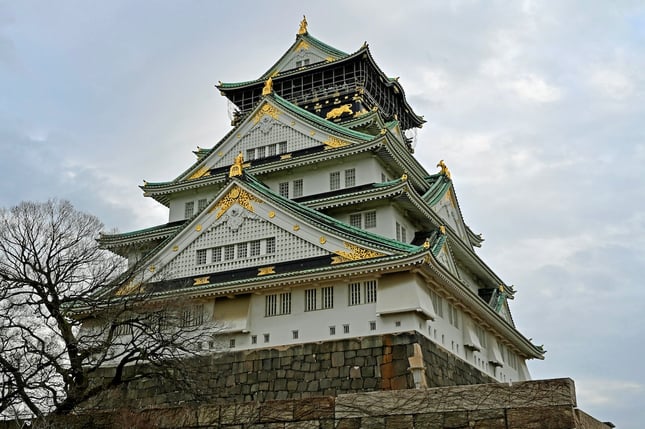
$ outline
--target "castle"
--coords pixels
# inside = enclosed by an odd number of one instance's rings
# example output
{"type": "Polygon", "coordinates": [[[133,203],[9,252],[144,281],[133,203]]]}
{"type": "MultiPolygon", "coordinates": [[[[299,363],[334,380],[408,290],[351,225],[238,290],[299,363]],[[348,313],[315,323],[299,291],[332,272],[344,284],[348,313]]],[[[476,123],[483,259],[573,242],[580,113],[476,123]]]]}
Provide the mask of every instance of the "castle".
{"type": "Polygon", "coordinates": [[[122,296],[130,294],[142,282],[158,302],[172,303],[185,327],[214,325],[213,340],[194,343],[195,350],[222,352],[236,352],[374,337],[383,338],[405,333],[419,339],[409,358],[416,386],[439,385],[423,364],[424,354],[430,346],[487,380],[505,382],[530,380],[526,360],[543,358],[545,353],[517,330],[508,305],[515,292],[475,252],[484,240],[464,223],[451,172],[437,153],[438,171],[429,171],[414,158],[415,133],[425,122],[407,102],[402,84],[379,69],[367,44],[349,55],[311,36],[304,18],[291,47],[263,74],[253,81],[217,84],[218,90],[235,106],[230,131],[211,148],[197,148],[195,163],[168,182],[144,182],[143,193],[168,209],[168,223],[136,231],[101,235],[101,246],[127,258],[132,266],[142,266],[140,282],[120,284],[111,293],[122,296]]]}

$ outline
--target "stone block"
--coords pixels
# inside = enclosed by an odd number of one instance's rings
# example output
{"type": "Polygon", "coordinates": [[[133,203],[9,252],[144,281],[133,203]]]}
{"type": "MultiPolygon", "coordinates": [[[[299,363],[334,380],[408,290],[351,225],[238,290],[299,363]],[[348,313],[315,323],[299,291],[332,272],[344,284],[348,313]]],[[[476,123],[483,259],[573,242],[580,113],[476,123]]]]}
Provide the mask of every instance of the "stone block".
{"type": "Polygon", "coordinates": [[[339,351],[340,352],[332,352],[331,357],[332,367],[339,367],[344,365],[345,357],[344,353],[339,351]]]}
{"type": "Polygon", "coordinates": [[[294,401],[271,401],[263,403],[259,407],[259,422],[265,423],[274,422],[282,422],[293,421],[294,411],[294,401]]]}
{"type": "Polygon", "coordinates": [[[573,408],[566,406],[549,406],[545,407],[512,408],[507,410],[507,425],[508,429],[568,429],[576,427],[576,421],[573,408]]]}
{"type": "Polygon", "coordinates": [[[383,427],[387,429],[409,429],[414,427],[413,415],[398,415],[394,416],[385,416],[385,424],[383,427]]]}

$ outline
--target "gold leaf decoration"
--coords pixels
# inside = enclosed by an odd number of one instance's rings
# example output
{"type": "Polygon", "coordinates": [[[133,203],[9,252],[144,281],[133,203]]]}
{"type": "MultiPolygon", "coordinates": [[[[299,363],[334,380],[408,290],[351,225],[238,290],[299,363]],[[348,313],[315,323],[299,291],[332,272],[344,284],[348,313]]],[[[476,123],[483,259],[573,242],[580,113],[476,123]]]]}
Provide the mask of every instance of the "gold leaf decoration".
{"type": "Polygon", "coordinates": [[[353,261],[374,258],[386,255],[372,250],[366,249],[348,242],[343,242],[344,246],[350,251],[339,250],[333,253],[339,256],[336,257],[332,257],[332,264],[348,261],[353,261]]]}
{"type": "Polygon", "coordinates": [[[302,40],[298,43],[298,44],[295,49],[295,51],[306,50],[308,50],[310,46],[306,41],[302,40]]]}
{"type": "Polygon", "coordinates": [[[349,145],[351,143],[349,143],[338,138],[333,136],[329,136],[329,138],[323,143],[326,147],[326,149],[333,148],[337,148],[349,145]]]}
{"type": "Polygon", "coordinates": [[[210,213],[219,209],[215,217],[219,219],[235,202],[247,210],[254,213],[254,208],[251,203],[256,202],[261,204],[263,201],[257,198],[243,189],[240,188],[236,185],[208,212],[210,213]]]}
{"type": "Polygon", "coordinates": [[[195,286],[204,285],[209,283],[210,277],[208,276],[204,276],[206,277],[200,277],[194,278],[194,281],[193,286],[195,286]]]}
{"type": "Polygon", "coordinates": [[[128,282],[117,290],[115,293],[116,296],[120,296],[129,295],[136,292],[137,293],[142,292],[145,290],[144,289],[141,282],[128,282]]]}
{"type": "Polygon", "coordinates": [[[209,171],[211,169],[207,166],[203,166],[189,177],[188,179],[191,180],[211,175],[209,171]]]}
{"type": "Polygon", "coordinates": [[[262,267],[258,268],[258,276],[268,275],[271,274],[275,274],[275,266],[270,266],[266,267],[262,267]]]}
{"type": "Polygon", "coordinates": [[[255,115],[253,120],[255,124],[256,123],[257,123],[261,120],[263,116],[267,115],[273,118],[273,119],[277,119],[281,113],[278,109],[273,106],[269,104],[264,104],[261,108],[259,112],[255,115]]]}

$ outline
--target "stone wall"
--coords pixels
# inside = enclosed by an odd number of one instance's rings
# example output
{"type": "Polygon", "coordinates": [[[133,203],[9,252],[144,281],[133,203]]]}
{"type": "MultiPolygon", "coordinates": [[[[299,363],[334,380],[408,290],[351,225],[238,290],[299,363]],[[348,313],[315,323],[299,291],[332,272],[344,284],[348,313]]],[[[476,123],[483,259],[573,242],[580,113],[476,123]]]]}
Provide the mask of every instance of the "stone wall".
{"type": "MultiPolygon", "coordinates": [[[[523,382],[511,385],[498,383],[492,384],[421,389],[398,390],[345,394],[334,397],[320,397],[304,399],[230,404],[204,404],[142,410],[122,409],[61,418],[43,425],[36,423],[34,427],[53,429],[118,428],[145,429],[152,428],[175,429],[184,428],[207,429],[287,429],[291,428],[350,429],[368,428],[403,429],[437,429],[460,428],[501,429],[609,429],[609,426],[578,410],[576,404],[574,384],[569,378],[523,382]]],[[[0,429],[13,429],[19,426],[0,423],[0,429]]]]}
{"type": "Polygon", "coordinates": [[[347,393],[415,388],[415,383],[410,368],[410,358],[414,356],[422,360],[425,367],[425,378],[423,386],[434,387],[488,383],[496,381],[487,375],[446,351],[418,333],[409,332],[396,335],[375,336],[247,351],[229,352],[194,358],[185,364],[195,368],[194,390],[190,392],[181,392],[174,383],[165,383],[161,380],[148,380],[128,385],[104,395],[92,404],[92,408],[117,408],[126,404],[141,409],[149,407],[173,406],[179,403],[194,402],[214,404],[237,402],[263,402],[271,400],[301,399],[322,396],[336,396],[347,393]]]}

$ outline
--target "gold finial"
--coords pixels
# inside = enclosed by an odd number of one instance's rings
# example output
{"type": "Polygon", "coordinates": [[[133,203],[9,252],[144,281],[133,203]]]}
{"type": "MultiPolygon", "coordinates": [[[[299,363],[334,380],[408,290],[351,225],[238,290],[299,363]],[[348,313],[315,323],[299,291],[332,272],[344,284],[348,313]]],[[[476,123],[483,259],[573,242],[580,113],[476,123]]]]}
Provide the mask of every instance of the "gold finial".
{"type": "Polygon", "coordinates": [[[428,238],[427,237],[423,244],[423,246],[425,249],[429,249],[430,247],[430,243],[428,238]]]}
{"type": "Polygon", "coordinates": [[[444,225],[440,225],[442,226],[439,226],[439,230],[442,235],[446,235],[446,229],[444,225]]]}
{"type": "Polygon", "coordinates": [[[304,16],[303,14],[303,18],[301,22],[300,23],[299,29],[297,34],[300,35],[307,34],[308,32],[307,25],[308,25],[305,14],[304,16]]]}
{"type": "Polygon", "coordinates": [[[407,174],[404,173],[401,177],[401,181],[407,181],[408,177],[407,174]]]}
{"type": "Polygon", "coordinates": [[[441,168],[441,170],[439,174],[446,176],[449,179],[451,179],[451,174],[448,168],[442,159],[436,166],[441,168]]]}
{"type": "Polygon", "coordinates": [[[273,82],[271,77],[269,77],[265,83],[265,84],[262,90],[262,96],[265,96],[272,93],[273,91],[273,82]]]}
{"type": "Polygon", "coordinates": [[[244,163],[242,151],[236,157],[233,165],[231,165],[229,173],[229,177],[232,178],[232,177],[241,176],[243,173],[243,161],[244,163]]]}

